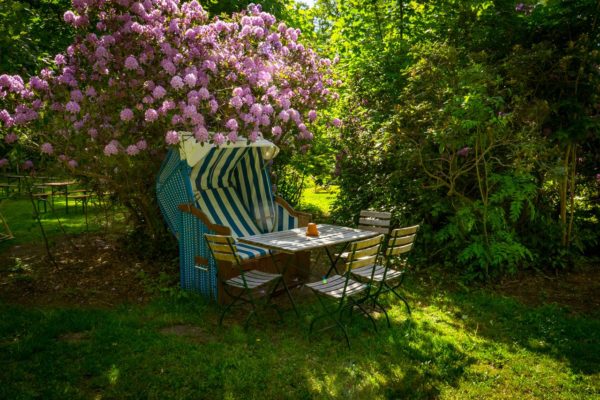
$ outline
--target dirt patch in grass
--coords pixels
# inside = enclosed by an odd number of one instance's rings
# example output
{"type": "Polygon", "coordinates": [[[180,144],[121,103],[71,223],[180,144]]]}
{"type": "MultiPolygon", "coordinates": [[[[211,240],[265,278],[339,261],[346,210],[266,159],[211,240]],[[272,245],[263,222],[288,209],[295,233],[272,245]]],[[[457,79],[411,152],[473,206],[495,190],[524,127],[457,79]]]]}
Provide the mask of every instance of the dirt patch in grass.
{"type": "MultiPolygon", "coordinates": [[[[42,243],[34,243],[9,247],[0,253],[0,299],[6,302],[39,306],[81,306],[108,307],[125,303],[145,303],[166,286],[177,287],[179,274],[177,261],[144,260],[126,249],[120,236],[114,235],[87,234],[74,237],[64,237],[58,240],[51,250],[56,263],[49,261],[42,243]]],[[[593,265],[571,272],[564,272],[556,276],[526,273],[504,280],[492,288],[494,292],[511,297],[531,306],[539,306],[545,304],[556,304],[574,313],[589,314],[600,314],[600,267],[593,265]]],[[[324,254],[312,253],[310,280],[319,280],[327,270],[329,265],[324,254]]],[[[302,302],[304,297],[313,297],[309,290],[296,288],[293,294],[296,301],[302,302]]],[[[173,334],[192,332],[189,336],[194,336],[192,327],[171,327],[173,334]]],[[[283,309],[289,308],[286,297],[280,295],[283,309]]],[[[422,279],[430,276],[429,271],[423,271],[422,279]]],[[[428,286],[421,278],[421,283],[415,284],[428,286]]],[[[409,279],[420,279],[413,274],[409,279]]],[[[225,318],[225,326],[229,319],[225,318]]]]}
{"type": "Polygon", "coordinates": [[[75,332],[67,333],[58,337],[59,340],[71,343],[79,343],[89,338],[89,332],[85,331],[83,332],[75,332]]]}
{"type": "Polygon", "coordinates": [[[214,335],[208,332],[204,329],[202,327],[190,325],[173,325],[162,328],[158,331],[164,335],[182,337],[198,343],[206,343],[210,342],[214,340],[214,335]]]}
{"type": "Polygon", "coordinates": [[[157,282],[161,272],[166,272],[175,277],[177,272],[176,262],[170,263],[143,260],[128,252],[120,243],[116,237],[107,237],[100,235],[82,235],[75,237],[65,237],[57,241],[51,252],[55,261],[51,262],[42,243],[19,245],[15,245],[0,253],[0,299],[8,302],[29,305],[54,306],[71,306],[76,305],[108,307],[124,303],[145,303],[156,291],[157,282]]]}
{"type": "Polygon", "coordinates": [[[493,289],[498,292],[517,299],[527,305],[538,306],[545,304],[555,304],[561,307],[566,307],[570,312],[580,314],[600,314],[600,266],[587,266],[572,272],[563,272],[556,276],[543,275],[539,273],[535,274],[523,274],[516,278],[506,279],[493,289]]]}

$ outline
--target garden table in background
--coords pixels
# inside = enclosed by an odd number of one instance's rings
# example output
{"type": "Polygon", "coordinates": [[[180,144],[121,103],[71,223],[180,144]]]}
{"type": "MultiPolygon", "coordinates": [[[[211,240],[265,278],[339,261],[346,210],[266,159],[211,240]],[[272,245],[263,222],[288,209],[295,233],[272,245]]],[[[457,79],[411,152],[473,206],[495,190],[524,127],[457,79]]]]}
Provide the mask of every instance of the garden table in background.
{"type": "Polygon", "coordinates": [[[6,179],[7,183],[1,185],[7,192],[7,198],[8,196],[9,189],[16,186],[19,195],[21,193],[22,185],[22,181],[25,177],[24,175],[12,174],[5,174],[2,176],[6,179]],[[16,185],[12,183],[16,180],[16,185]]]}
{"type": "Polygon", "coordinates": [[[77,183],[74,181],[63,181],[61,182],[48,182],[36,185],[36,187],[43,188],[50,188],[51,190],[52,202],[52,206],[54,206],[54,197],[56,192],[60,192],[64,193],[65,197],[65,201],[66,213],[68,213],[68,197],[69,195],[68,186],[77,183]]]}

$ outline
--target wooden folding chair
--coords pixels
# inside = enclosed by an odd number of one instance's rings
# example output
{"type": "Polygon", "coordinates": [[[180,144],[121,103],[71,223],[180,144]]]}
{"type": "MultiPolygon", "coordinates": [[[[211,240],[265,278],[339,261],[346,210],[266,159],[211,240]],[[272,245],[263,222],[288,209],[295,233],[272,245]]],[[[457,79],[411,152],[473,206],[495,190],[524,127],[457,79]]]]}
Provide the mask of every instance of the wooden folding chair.
{"type": "Polygon", "coordinates": [[[341,329],[344,334],[348,347],[350,347],[350,343],[346,328],[342,322],[342,318],[345,311],[349,310],[351,314],[355,307],[368,317],[377,332],[377,328],[375,322],[371,316],[363,306],[362,303],[369,298],[369,283],[363,283],[351,279],[351,271],[366,266],[371,266],[376,264],[377,259],[384,236],[379,234],[377,237],[351,243],[346,264],[345,262],[346,272],[342,275],[335,275],[321,281],[310,283],[306,285],[316,294],[319,301],[324,310],[324,313],[314,318],[311,322],[309,330],[309,335],[311,334],[316,321],[327,317],[333,320],[337,326],[341,329]],[[327,305],[325,299],[332,299],[336,305],[332,308],[327,305]]]}
{"type": "MultiPolygon", "coordinates": [[[[397,290],[403,282],[407,270],[406,265],[406,260],[398,259],[405,256],[413,247],[419,225],[395,229],[391,232],[387,247],[385,250],[385,259],[383,262],[365,266],[352,270],[352,275],[359,280],[372,282],[378,288],[371,294],[374,304],[380,305],[378,300],[379,296],[387,292],[391,292],[402,301],[403,301],[410,316],[411,310],[406,298],[400,294],[397,290]],[[399,264],[400,268],[397,268],[395,264],[399,264]]],[[[385,312],[389,327],[390,323],[384,308],[379,307],[385,312]]]]}
{"type": "MultiPolygon", "coordinates": [[[[361,210],[359,217],[358,229],[370,231],[386,235],[389,235],[392,214],[390,212],[386,212],[367,210],[361,210]]],[[[341,253],[332,255],[328,251],[329,260],[330,258],[331,266],[325,276],[328,276],[334,270],[338,273],[336,265],[340,261],[345,262],[348,257],[349,252],[345,250],[344,246],[341,253]]]]}
{"type": "MultiPolygon", "coordinates": [[[[246,319],[244,326],[246,327],[251,317],[254,316],[258,317],[257,301],[259,297],[257,291],[264,290],[266,299],[264,306],[269,305],[273,294],[278,286],[279,282],[283,282],[286,292],[290,295],[286,285],[281,274],[276,274],[255,270],[245,271],[243,267],[243,262],[236,245],[235,240],[232,236],[204,234],[209,248],[215,260],[222,261],[231,262],[233,266],[237,266],[240,274],[221,282],[226,293],[230,296],[232,300],[223,310],[219,319],[219,326],[221,326],[225,315],[238,302],[251,304],[252,310],[246,319]]],[[[280,311],[275,307],[276,310],[281,317],[280,311]]]]}

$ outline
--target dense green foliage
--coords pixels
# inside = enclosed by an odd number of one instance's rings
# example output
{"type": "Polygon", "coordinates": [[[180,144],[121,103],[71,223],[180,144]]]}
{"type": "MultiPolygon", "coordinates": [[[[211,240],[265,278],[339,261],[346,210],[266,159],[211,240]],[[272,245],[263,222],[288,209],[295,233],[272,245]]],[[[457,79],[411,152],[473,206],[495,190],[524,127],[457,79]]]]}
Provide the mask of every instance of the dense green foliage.
{"type": "MultiPolygon", "coordinates": [[[[332,216],[338,223],[353,223],[360,208],[393,210],[397,224],[424,222],[419,248],[423,260],[465,270],[466,277],[487,279],[528,267],[561,269],[571,266],[581,256],[597,256],[600,177],[600,47],[600,4],[595,0],[549,0],[540,2],[436,0],[432,1],[360,0],[318,0],[312,9],[290,0],[262,1],[264,9],[303,31],[304,41],[327,57],[340,57],[336,75],[345,82],[340,102],[330,110],[320,110],[322,124],[315,129],[316,140],[307,154],[280,154],[274,166],[274,180],[280,193],[296,206],[307,182],[339,185],[340,191],[332,216]],[[343,117],[342,134],[324,122],[335,116],[343,117]]],[[[63,50],[73,34],[59,18],[69,2],[65,0],[0,1],[1,72],[36,73],[52,54],[63,50]]],[[[244,9],[250,1],[207,1],[201,2],[212,15],[227,14],[244,9]]]]}
{"type": "Polygon", "coordinates": [[[371,207],[394,211],[399,223],[425,222],[420,248],[429,260],[464,269],[471,278],[487,278],[529,266],[567,267],[578,255],[591,253],[597,244],[599,154],[600,48],[599,3],[591,0],[549,1],[537,4],[516,4],[511,1],[452,1],[404,2],[377,0],[371,2],[321,0],[313,11],[322,22],[317,29],[319,43],[326,43],[326,50],[341,56],[340,71],[347,83],[339,113],[345,116],[343,136],[337,141],[340,193],[334,214],[339,221],[351,222],[360,209],[371,207]]]}
{"type": "Polygon", "coordinates": [[[54,55],[64,51],[72,39],[73,33],[72,28],[63,22],[63,14],[71,5],[70,0],[0,0],[0,73],[31,75],[38,72],[43,67],[49,65],[54,55]]]}

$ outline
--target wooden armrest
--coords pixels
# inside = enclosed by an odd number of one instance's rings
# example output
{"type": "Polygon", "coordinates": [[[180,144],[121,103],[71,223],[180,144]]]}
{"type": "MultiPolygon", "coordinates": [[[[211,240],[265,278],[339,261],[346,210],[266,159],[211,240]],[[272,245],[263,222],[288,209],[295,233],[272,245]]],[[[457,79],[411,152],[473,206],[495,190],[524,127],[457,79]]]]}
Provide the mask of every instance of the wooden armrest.
{"type": "Polygon", "coordinates": [[[181,204],[177,207],[182,211],[193,215],[202,221],[208,228],[208,229],[213,231],[218,234],[223,235],[231,235],[231,230],[229,227],[212,223],[209,219],[207,215],[193,205],[191,204],[181,204]]]}
{"type": "Polygon", "coordinates": [[[275,202],[279,204],[287,210],[290,214],[298,219],[298,227],[304,227],[308,225],[308,223],[312,221],[312,214],[304,212],[297,211],[292,208],[283,198],[279,196],[275,196],[275,202]]]}

